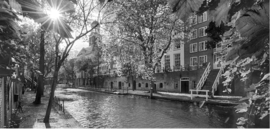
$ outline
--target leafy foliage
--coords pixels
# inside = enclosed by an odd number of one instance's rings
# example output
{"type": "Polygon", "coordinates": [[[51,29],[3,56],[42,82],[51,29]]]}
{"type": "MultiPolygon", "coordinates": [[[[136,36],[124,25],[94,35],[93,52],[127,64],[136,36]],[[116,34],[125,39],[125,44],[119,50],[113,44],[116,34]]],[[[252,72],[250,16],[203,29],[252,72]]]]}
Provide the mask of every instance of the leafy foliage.
{"type": "Polygon", "coordinates": [[[135,55],[139,58],[135,58],[125,57],[120,57],[121,59],[125,58],[126,61],[122,61],[123,65],[125,64],[132,63],[132,59],[136,59],[140,58],[141,62],[136,62],[142,66],[138,68],[138,73],[142,73],[144,77],[148,77],[151,78],[157,65],[159,64],[161,59],[171,44],[173,35],[183,31],[183,23],[176,17],[170,15],[171,9],[167,5],[166,1],[159,0],[139,1],[131,0],[127,1],[119,0],[115,0],[111,6],[109,7],[109,11],[115,11],[117,16],[113,20],[113,29],[109,30],[114,38],[113,38],[119,45],[120,51],[127,52],[136,51],[135,55]]]}
{"type": "Polygon", "coordinates": [[[217,43],[220,43],[218,42],[222,41],[222,39],[221,35],[222,35],[227,31],[229,31],[230,27],[227,26],[222,22],[220,26],[216,26],[215,22],[210,22],[207,29],[205,31],[211,39],[211,40],[207,42],[207,48],[215,48],[217,43]]]}
{"type": "Polygon", "coordinates": [[[168,4],[172,7],[172,11],[175,12],[179,13],[177,14],[180,18],[181,19],[184,21],[188,18],[188,15],[189,17],[191,13],[196,12],[197,12],[200,7],[201,7],[205,0],[172,0],[168,1],[168,4]]]}
{"type": "MultiPolygon", "coordinates": [[[[269,127],[269,125],[260,126],[254,121],[259,121],[265,118],[269,115],[269,48],[269,0],[213,0],[211,1],[205,0],[197,13],[200,13],[206,10],[209,10],[216,25],[214,26],[211,22],[208,32],[212,38],[212,46],[219,42],[225,46],[230,46],[232,47],[227,47],[220,53],[229,61],[238,56],[240,57],[233,63],[229,63],[227,70],[223,75],[227,78],[223,83],[227,90],[225,91],[231,91],[230,85],[235,78],[240,78],[241,81],[245,82],[247,95],[245,98],[240,100],[244,102],[236,107],[236,112],[244,114],[244,115],[238,119],[237,125],[240,127],[269,127]],[[222,24],[231,28],[226,31],[222,24]],[[216,32],[220,35],[215,35],[216,32]]],[[[177,13],[187,13],[182,10],[177,13]]],[[[202,2],[198,2],[199,5],[202,2]]]]}

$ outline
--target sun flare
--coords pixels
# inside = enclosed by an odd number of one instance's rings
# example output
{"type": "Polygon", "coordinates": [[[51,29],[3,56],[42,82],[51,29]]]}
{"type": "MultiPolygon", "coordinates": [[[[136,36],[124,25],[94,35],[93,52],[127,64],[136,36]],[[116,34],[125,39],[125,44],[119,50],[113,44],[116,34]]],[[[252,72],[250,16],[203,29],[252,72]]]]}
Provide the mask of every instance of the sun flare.
{"type": "Polygon", "coordinates": [[[54,8],[53,8],[48,11],[48,15],[52,20],[56,20],[60,18],[61,16],[61,15],[60,11],[54,8]]]}

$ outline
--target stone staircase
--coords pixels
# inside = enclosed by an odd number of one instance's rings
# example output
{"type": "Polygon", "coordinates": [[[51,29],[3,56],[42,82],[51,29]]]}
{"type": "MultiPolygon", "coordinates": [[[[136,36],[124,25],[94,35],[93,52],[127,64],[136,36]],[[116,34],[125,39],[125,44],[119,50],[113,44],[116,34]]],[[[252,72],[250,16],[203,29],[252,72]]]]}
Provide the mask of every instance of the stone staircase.
{"type": "Polygon", "coordinates": [[[219,71],[219,69],[212,69],[209,74],[202,88],[202,90],[207,90],[212,91],[212,87],[215,80],[219,71]]]}

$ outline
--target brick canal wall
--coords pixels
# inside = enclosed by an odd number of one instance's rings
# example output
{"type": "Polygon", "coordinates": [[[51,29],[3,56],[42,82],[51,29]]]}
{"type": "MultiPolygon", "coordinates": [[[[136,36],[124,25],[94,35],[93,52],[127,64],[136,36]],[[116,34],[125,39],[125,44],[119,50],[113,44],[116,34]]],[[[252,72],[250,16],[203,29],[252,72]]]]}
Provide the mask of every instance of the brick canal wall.
{"type": "MultiPolygon", "coordinates": [[[[164,73],[158,73],[154,75],[156,77],[156,81],[154,83],[156,86],[156,91],[173,92],[180,93],[184,91],[181,91],[181,82],[184,81],[184,78],[186,79],[185,81],[188,81],[187,85],[186,85],[188,89],[192,89],[196,87],[196,86],[199,81],[200,77],[204,71],[204,69],[199,69],[201,70],[191,71],[172,72],[164,73]]],[[[139,78],[135,78],[129,77],[131,78],[123,77],[108,77],[103,80],[100,84],[103,84],[103,88],[114,89],[125,89],[144,90],[149,90],[150,88],[151,82],[152,81],[139,78]]]]}

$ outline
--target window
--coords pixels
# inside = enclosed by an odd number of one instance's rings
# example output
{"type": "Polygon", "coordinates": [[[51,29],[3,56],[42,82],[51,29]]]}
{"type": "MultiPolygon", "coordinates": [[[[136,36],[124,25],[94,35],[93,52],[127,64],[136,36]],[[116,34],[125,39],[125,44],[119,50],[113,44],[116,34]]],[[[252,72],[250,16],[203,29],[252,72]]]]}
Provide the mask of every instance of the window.
{"type": "Polygon", "coordinates": [[[191,57],[190,60],[190,66],[196,66],[197,64],[197,57],[191,57]]]}
{"type": "Polygon", "coordinates": [[[207,50],[206,45],[206,41],[201,41],[203,42],[199,42],[199,51],[203,51],[207,50]]]}
{"type": "Polygon", "coordinates": [[[175,84],[174,89],[178,89],[178,82],[175,82],[175,84]]]}
{"type": "Polygon", "coordinates": [[[174,54],[175,67],[176,66],[180,66],[180,53],[176,54],[174,54]]]}
{"type": "Polygon", "coordinates": [[[194,44],[190,44],[190,53],[198,52],[197,51],[197,43],[192,43],[194,44]]]}
{"type": "Polygon", "coordinates": [[[198,17],[198,23],[202,23],[203,19],[203,17],[204,16],[200,15],[198,17]]]}
{"type": "Polygon", "coordinates": [[[206,35],[205,31],[207,28],[207,26],[199,28],[198,36],[200,37],[207,36],[207,33],[206,35]]]}
{"type": "Polygon", "coordinates": [[[204,62],[205,64],[207,61],[207,55],[202,55],[204,56],[199,56],[199,66],[202,66],[204,62]]]}
{"type": "Polygon", "coordinates": [[[179,40],[176,40],[174,43],[174,48],[175,50],[179,50],[181,46],[181,44],[179,40]]]}
{"type": "Polygon", "coordinates": [[[139,82],[138,87],[141,87],[141,83],[140,84],[139,82]]]}
{"type": "Polygon", "coordinates": [[[190,27],[192,25],[198,24],[197,23],[197,14],[196,16],[195,14],[191,16],[189,20],[190,27]]]}
{"type": "Polygon", "coordinates": [[[204,12],[203,15],[203,22],[207,21],[207,12],[204,12]]]}
{"type": "Polygon", "coordinates": [[[218,54],[215,54],[214,57],[214,62],[217,62],[222,61],[222,56],[218,54]]]}
{"type": "Polygon", "coordinates": [[[189,19],[189,25],[191,26],[193,22],[193,18],[191,16],[189,19]]]}
{"type": "Polygon", "coordinates": [[[194,25],[197,24],[197,15],[194,15],[193,22],[194,25]]]}
{"type": "Polygon", "coordinates": [[[170,55],[165,55],[165,69],[170,69],[170,55]]]}
{"type": "Polygon", "coordinates": [[[159,88],[163,88],[163,83],[160,83],[160,84],[159,88]]]}
{"type": "Polygon", "coordinates": [[[191,39],[196,39],[197,37],[197,29],[195,29],[191,31],[191,39]]]}
{"type": "Polygon", "coordinates": [[[130,83],[129,82],[128,87],[130,87],[130,83]]]}
{"type": "Polygon", "coordinates": [[[148,83],[147,84],[146,82],[145,87],[148,88],[148,83]]]}

